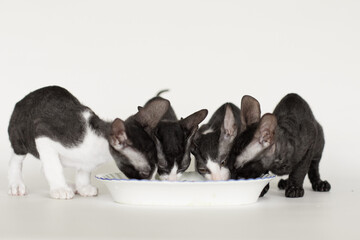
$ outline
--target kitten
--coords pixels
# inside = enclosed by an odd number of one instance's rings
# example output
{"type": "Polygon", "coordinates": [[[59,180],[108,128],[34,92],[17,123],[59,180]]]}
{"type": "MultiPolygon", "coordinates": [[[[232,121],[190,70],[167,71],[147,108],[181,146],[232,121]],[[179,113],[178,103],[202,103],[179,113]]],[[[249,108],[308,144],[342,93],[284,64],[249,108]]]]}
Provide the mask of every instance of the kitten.
{"type": "Polygon", "coordinates": [[[26,155],[30,154],[41,160],[45,176],[50,186],[50,196],[57,199],[72,199],[75,191],[67,185],[63,173],[63,167],[73,167],[77,169],[76,176],[76,192],[83,196],[97,196],[97,189],[90,184],[91,171],[99,165],[114,158],[120,169],[128,178],[150,178],[153,174],[157,160],[155,148],[151,139],[147,133],[156,126],[169,107],[169,102],[165,100],[158,100],[142,109],[136,114],[125,121],[116,118],[113,122],[106,122],[102,120],[89,108],[83,105],[67,90],[57,86],[52,86],[39,89],[29,94],[16,104],[10,120],[8,131],[13,152],[9,166],[9,194],[21,196],[26,194],[26,189],[22,177],[22,165],[26,155]]]}
{"type": "Polygon", "coordinates": [[[319,164],[325,144],[323,130],[321,126],[316,120],[308,104],[301,97],[296,94],[288,94],[279,103],[272,114],[266,114],[260,119],[260,107],[258,102],[253,97],[245,96],[245,103],[241,110],[242,128],[241,133],[237,138],[235,142],[229,158],[229,162],[233,167],[232,171],[235,178],[250,177],[258,177],[265,172],[270,171],[278,175],[285,175],[289,174],[289,179],[279,181],[279,189],[285,189],[285,196],[293,198],[304,196],[303,182],[307,173],[314,191],[327,192],[331,187],[329,183],[320,179],[319,168],[319,164]]]}
{"type": "MultiPolygon", "coordinates": [[[[207,114],[207,110],[205,109],[198,111],[185,118],[178,119],[171,105],[153,132],[153,137],[156,147],[158,159],[158,168],[159,180],[177,181],[190,165],[190,147],[194,136],[198,128],[198,124],[206,118],[207,114]]],[[[157,96],[149,100],[145,105],[146,106],[154,101],[163,100],[160,94],[166,91],[162,91],[157,94],[157,96]]]]}
{"type": "Polygon", "coordinates": [[[227,163],[227,157],[236,136],[240,131],[240,109],[231,103],[227,103],[218,108],[207,124],[202,125],[195,136],[191,151],[196,160],[196,170],[208,180],[228,180],[230,177],[230,172],[227,163]]]}

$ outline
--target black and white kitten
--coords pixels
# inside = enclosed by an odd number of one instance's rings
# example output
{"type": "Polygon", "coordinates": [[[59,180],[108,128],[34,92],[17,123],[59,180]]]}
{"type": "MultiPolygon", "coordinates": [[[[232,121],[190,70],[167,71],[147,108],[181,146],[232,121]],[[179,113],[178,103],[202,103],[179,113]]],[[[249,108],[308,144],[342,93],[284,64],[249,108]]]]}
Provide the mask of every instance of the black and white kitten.
{"type": "Polygon", "coordinates": [[[235,137],[240,131],[240,109],[231,103],[226,103],[217,109],[207,124],[202,125],[196,134],[193,143],[191,152],[195,156],[196,162],[196,170],[208,180],[228,180],[230,177],[230,172],[227,163],[227,158],[235,137]]]}
{"type": "Polygon", "coordinates": [[[314,191],[327,192],[331,187],[329,183],[320,179],[319,168],[319,164],[322,154],[325,142],[322,128],[315,118],[309,106],[306,101],[296,94],[288,94],[279,103],[272,114],[266,114],[260,119],[259,103],[254,99],[248,96],[244,96],[249,100],[246,110],[242,112],[242,119],[253,119],[252,121],[244,122],[241,134],[237,137],[230,155],[229,163],[233,163],[234,168],[233,171],[237,178],[246,177],[257,177],[266,171],[270,171],[278,175],[285,175],[289,174],[289,179],[279,181],[279,189],[285,189],[285,197],[301,197],[304,195],[303,182],[307,173],[314,191]]]}
{"type": "MultiPolygon", "coordinates": [[[[190,154],[190,147],[194,136],[198,128],[198,124],[204,120],[208,113],[206,109],[203,109],[192,114],[185,118],[178,119],[171,105],[153,132],[153,137],[156,147],[158,159],[158,172],[160,180],[165,180],[174,181],[179,179],[189,166],[191,161],[190,154]]],[[[165,100],[159,95],[165,91],[160,91],[157,96],[149,100],[144,107],[150,104],[154,101],[165,100]]]]}
{"type": "Polygon", "coordinates": [[[26,195],[26,189],[21,174],[23,161],[28,153],[41,160],[44,172],[50,187],[50,196],[59,199],[71,199],[74,195],[74,190],[67,185],[63,173],[63,167],[73,167],[77,169],[76,178],[76,192],[83,196],[97,196],[97,189],[90,182],[91,171],[97,166],[111,159],[115,160],[120,169],[128,178],[151,178],[153,174],[157,160],[156,151],[152,140],[146,131],[151,131],[157,124],[168,109],[170,103],[165,100],[156,100],[125,121],[116,118],[113,122],[106,122],[102,120],[90,109],[82,104],[67,90],[57,86],[52,86],[39,89],[29,94],[16,104],[10,120],[8,131],[13,153],[10,160],[8,176],[9,180],[9,195],[26,195]]]}

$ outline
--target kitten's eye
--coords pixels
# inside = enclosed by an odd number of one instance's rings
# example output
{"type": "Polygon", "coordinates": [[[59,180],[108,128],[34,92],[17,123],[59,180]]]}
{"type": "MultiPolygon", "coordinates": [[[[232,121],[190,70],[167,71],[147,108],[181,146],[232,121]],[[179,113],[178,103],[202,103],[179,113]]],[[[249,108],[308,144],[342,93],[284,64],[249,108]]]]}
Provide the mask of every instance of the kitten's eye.
{"type": "Polygon", "coordinates": [[[203,168],[199,168],[198,170],[200,174],[205,175],[207,173],[207,169],[203,168]]]}
{"type": "Polygon", "coordinates": [[[222,160],[221,163],[221,167],[224,167],[226,164],[226,160],[222,160]]]}

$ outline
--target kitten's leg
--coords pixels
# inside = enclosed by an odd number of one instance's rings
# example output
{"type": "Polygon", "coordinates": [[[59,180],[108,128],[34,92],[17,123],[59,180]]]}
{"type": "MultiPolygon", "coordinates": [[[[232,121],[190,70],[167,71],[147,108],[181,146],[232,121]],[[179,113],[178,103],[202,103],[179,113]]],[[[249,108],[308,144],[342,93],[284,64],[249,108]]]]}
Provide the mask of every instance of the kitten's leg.
{"type": "Polygon", "coordinates": [[[325,143],[323,130],[319,123],[318,125],[317,123],[318,131],[318,137],[315,146],[316,151],[313,158],[309,169],[308,176],[312,185],[313,190],[316,191],[322,192],[326,192],[330,191],[331,187],[331,185],[326,181],[322,181],[320,177],[319,170],[319,165],[322,155],[325,143]]]}
{"type": "Polygon", "coordinates": [[[327,181],[323,181],[320,179],[319,168],[319,164],[321,157],[322,156],[318,157],[315,157],[311,162],[310,168],[309,169],[308,176],[312,185],[313,190],[315,191],[322,192],[326,192],[330,191],[331,187],[331,186],[327,181]]]}
{"type": "Polygon", "coordinates": [[[62,164],[61,164],[58,153],[51,145],[52,140],[45,138],[41,138],[36,140],[36,146],[40,156],[40,160],[42,161],[44,173],[50,186],[50,197],[57,199],[69,199],[73,198],[74,194],[73,190],[67,185],[64,177],[62,164]]]}
{"type": "Polygon", "coordinates": [[[310,165],[312,157],[312,148],[308,149],[308,150],[305,155],[294,169],[290,174],[288,179],[287,182],[287,186],[285,190],[285,196],[290,198],[294,198],[303,197],[304,193],[303,184],[304,179],[309,170],[310,165]]]}
{"type": "Polygon", "coordinates": [[[311,121],[306,120],[301,123],[300,127],[301,131],[298,136],[302,136],[301,141],[302,139],[303,144],[298,150],[298,155],[302,152],[304,153],[298,156],[301,158],[297,164],[289,174],[288,182],[287,186],[285,190],[285,196],[291,198],[302,197],[304,194],[303,184],[305,176],[309,171],[310,165],[313,159],[317,152],[316,151],[321,148],[321,141],[317,141],[319,136],[320,136],[321,132],[319,132],[319,126],[316,125],[311,121]]]}
{"type": "Polygon", "coordinates": [[[79,169],[78,168],[76,175],[76,187],[77,193],[81,195],[82,196],[88,197],[91,196],[96,196],[98,192],[97,188],[91,185],[90,182],[91,172],[79,169]]]}
{"type": "Polygon", "coordinates": [[[13,153],[9,163],[8,177],[9,185],[9,192],[8,190],[9,195],[18,196],[22,196],[26,195],[26,189],[22,176],[22,170],[23,160],[25,159],[26,155],[18,155],[14,153],[13,153]]]}
{"type": "Polygon", "coordinates": [[[288,184],[288,179],[280,179],[278,183],[278,188],[281,190],[285,190],[288,184]]]}
{"type": "Polygon", "coordinates": [[[325,143],[323,130],[319,123],[318,125],[317,123],[318,131],[318,137],[315,146],[316,152],[311,162],[310,168],[309,169],[308,176],[312,185],[312,187],[314,191],[325,192],[329,191],[331,189],[331,185],[326,181],[322,181],[320,177],[319,170],[319,165],[324,147],[325,143]]]}

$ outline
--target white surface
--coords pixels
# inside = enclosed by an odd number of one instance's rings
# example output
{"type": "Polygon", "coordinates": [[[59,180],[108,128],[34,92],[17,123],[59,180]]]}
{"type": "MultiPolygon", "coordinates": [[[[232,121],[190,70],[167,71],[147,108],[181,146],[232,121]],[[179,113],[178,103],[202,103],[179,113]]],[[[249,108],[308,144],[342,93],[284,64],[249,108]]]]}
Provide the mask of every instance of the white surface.
{"type": "MultiPolygon", "coordinates": [[[[359,178],[360,162],[359,144],[360,74],[360,2],[348,0],[290,1],[283,0],[235,1],[214,0],[154,1],[79,1],[35,1],[0,0],[0,154],[0,239],[100,239],[152,239],[181,239],[185,237],[215,239],[223,238],[232,239],[340,239],[359,239],[358,218],[360,214],[359,178]],[[205,107],[212,114],[223,102],[230,101],[240,105],[241,96],[248,94],[258,99],[263,112],[271,112],[282,97],[289,92],[297,92],[309,102],[317,118],[324,128],[326,144],[320,167],[322,177],[332,184],[331,193],[313,193],[305,180],[305,197],[301,199],[287,199],[275,187],[257,204],[235,209],[201,209],[135,208],[123,207],[113,203],[107,190],[101,186],[99,197],[86,199],[78,197],[70,201],[49,200],[47,186],[38,161],[27,159],[24,163],[24,179],[31,194],[25,198],[8,198],[6,175],[10,149],[7,133],[7,126],[14,104],[32,90],[51,84],[63,85],[104,119],[125,118],[135,112],[138,105],[142,105],[160,89],[171,88],[170,92],[163,95],[170,99],[178,116],[186,116],[205,107]]],[[[110,163],[97,169],[97,173],[116,171],[115,165],[110,163]]],[[[69,180],[73,179],[72,171],[65,171],[69,180]]]]}
{"type": "Polygon", "coordinates": [[[31,193],[28,197],[21,198],[7,197],[2,183],[0,192],[1,212],[0,239],[146,239],[295,239],[340,239],[344,238],[354,240],[359,238],[358,226],[359,208],[359,185],[353,181],[343,180],[331,181],[333,188],[330,193],[316,193],[311,190],[308,181],[305,187],[305,196],[301,199],[289,199],[284,197],[284,192],[279,190],[274,186],[277,180],[272,181],[270,192],[256,203],[239,207],[179,207],[175,208],[163,207],[139,207],[125,206],[115,203],[106,189],[100,186],[100,196],[93,198],[85,198],[77,196],[72,200],[64,201],[50,199],[44,183],[33,180],[39,177],[34,177],[29,183],[31,193]]]}
{"type": "Polygon", "coordinates": [[[240,180],[218,181],[167,181],[131,180],[125,178],[123,174],[117,172],[108,174],[97,174],[96,178],[107,186],[114,201],[121,204],[130,205],[163,206],[224,206],[228,207],[254,203],[258,200],[259,196],[263,189],[275,176],[273,175],[266,175],[261,178],[256,179],[240,180]]]}

